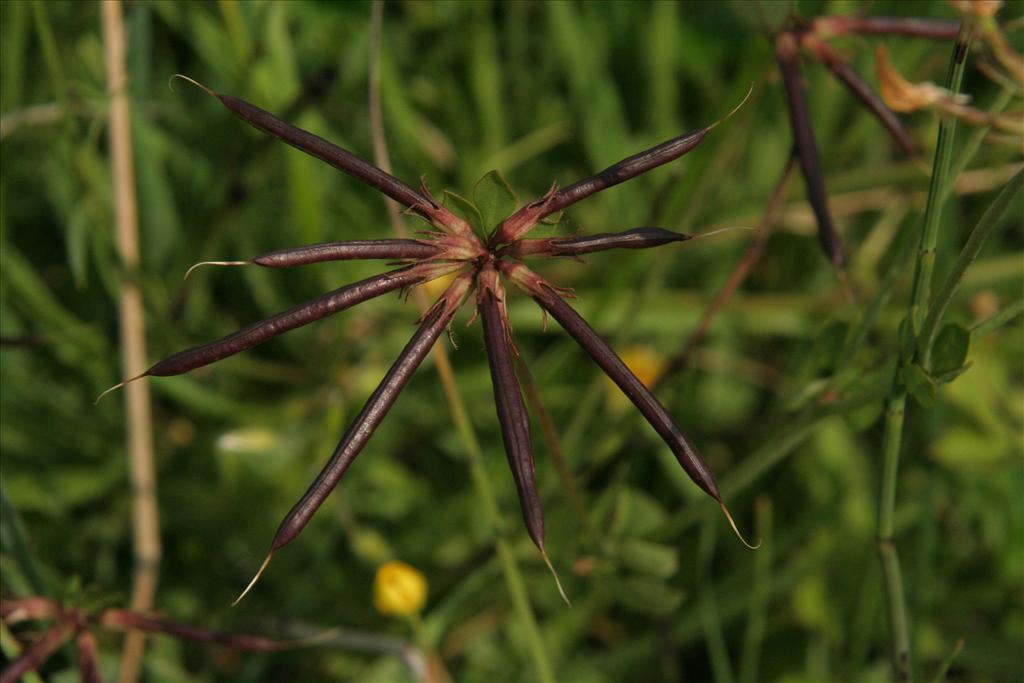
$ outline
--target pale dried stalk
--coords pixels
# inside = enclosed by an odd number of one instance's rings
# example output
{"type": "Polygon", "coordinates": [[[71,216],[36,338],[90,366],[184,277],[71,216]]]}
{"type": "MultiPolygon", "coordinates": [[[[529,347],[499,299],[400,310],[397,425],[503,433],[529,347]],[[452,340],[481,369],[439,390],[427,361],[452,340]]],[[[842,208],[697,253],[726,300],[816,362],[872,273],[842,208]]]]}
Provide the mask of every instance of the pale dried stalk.
{"type": "MultiPolygon", "coordinates": [[[[123,277],[119,301],[120,337],[124,376],[132,377],[144,371],[146,358],[144,321],[140,289],[134,281],[139,262],[138,227],[128,100],[126,91],[125,38],[121,0],[103,0],[101,12],[110,108],[110,128],[109,133],[116,241],[121,260],[123,277]]],[[[135,561],[130,608],[141,613],[151,609],[156,591],[161,550],[152,435],[149,391],[146,383],[133,383],[125,389],[127,443],[132,500],[133,545],[135,561]]],[[[145,646],[145,635],[138,631],[130,631],[125,640],[119,680],[123,683],[133,683],[138,678],[145,646]]]]}

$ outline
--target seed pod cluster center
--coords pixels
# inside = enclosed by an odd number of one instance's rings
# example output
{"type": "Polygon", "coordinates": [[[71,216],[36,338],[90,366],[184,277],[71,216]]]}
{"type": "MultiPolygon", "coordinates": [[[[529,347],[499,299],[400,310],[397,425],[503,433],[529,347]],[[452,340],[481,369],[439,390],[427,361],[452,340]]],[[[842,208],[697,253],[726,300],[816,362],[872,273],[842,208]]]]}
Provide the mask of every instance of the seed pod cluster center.
{"type": "Polygon", "coordinates": [[[476,225],[435,199],[423,182],[418,190],[351,153],[252,104],[186,79],[218,99],[225,107],[252,126],[331,165],[405,206],[407,213],[426,224],[417,239],[391,239],[340,241],[275,250],[241,261],[208,262],[219,265],[253,265],[276,268],[347,259],[386,259],[400,267],[340,288],[216,340],[177,353],[153,365],[139,377],[176,375],[213,363],[296,328],[387,293],[406,290],[442,276],[454,275],[452,282],[420,320],[418,328],[340,440],[323,469],[280,524],[264,564],[239,599],[245,595],[266,568],[271,556],[297,537],[362,450],[420,364],[475,289],[475,318],[481,319],[495,397],[496,412],[528,534],[546,560],[543,513],[536,483],[530,421],[515,370],[514,356],[518,354],[506,309],[506,282],[523,291],[558,322],[634,404],[672,451],[692,480],[726,510],[714,478],[699,453],[657,398],[566,300],[572,293],[545,280],[524,263],[529,259],[573,258],[603,250],[648,248],[684,241],[687,236],[657,227],[640,227],[620,232],[568,237],[530,238],[526,237],[541,221],[598,192],[674,160],[695,148],[716,124],[683,134],[625,159],[592,176],[559,190],[556,186],[537,199],[522,206],[492,226],[476,225]]]}

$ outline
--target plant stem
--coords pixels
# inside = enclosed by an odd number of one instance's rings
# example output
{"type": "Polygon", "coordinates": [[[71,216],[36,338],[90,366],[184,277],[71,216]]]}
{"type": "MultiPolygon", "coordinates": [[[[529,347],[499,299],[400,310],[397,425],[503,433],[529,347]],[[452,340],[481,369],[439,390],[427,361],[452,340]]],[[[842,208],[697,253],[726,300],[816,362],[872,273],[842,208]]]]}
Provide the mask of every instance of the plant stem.
{"type": "MultiPolygon", "coordinates": [[[[551,683],[555,680],[540,631],[515,557],[508,544],[499,534],[503,520],[497,500],[484,467],[482,451],[467,412],[444,345],[436,343],[433,353],[439,378],[456,428],[469,461],[470,471],[486,519],[495,538],[494,545],[513,607],[526,637],[527,646],[539,681],[551,683]]],[[[369,99],[375,163],[386,172],[390,173],[391,169],[384,130],[380,94],[380,40],[383,18],[383,0],[374,0],[371,17],[369,73],[369,99]]],[[[386,203],[393,228],[400,238],[405,238],[407,234],[394,201],[389,199],[386,203]]],[[[413,293],[417,306],[424,312],[428,304],[422,288],[415,288],[413,293]]]]}
{"type": "Polygon", "coordinates": [[[904,419],[906,395],[900,384],[886,402],[885,425],[882,448],[883,452],[883,466],[876,535],[878,552],[882,567],[890,626],[891,654],[895,681],[911,681],[909,630],[898,553],[893,542],[894,515],[899,456],[904,419]]]}
{"type": "MultiPolygon", "coordinates": [[[[104,0],[101,7],[108,93],[110,100],[110,152],[117,244],[123,270],[119,307],[123,376],[134,377],[144,371],[146,358],[144,321],[140,289],[135,281],[139,263],[138,225],[126,72],[126,45],[122,6],[119,0],[104,0]]],[[[133,547],[135,564],[130,605],[134,611],[145,612],[152,608],[156,591],[161,553],[149,390],[145,382],[136,382],[126,386],[127,440],[132,499],[133,547]]],[[[120,672],[120,683],[133,683],[139,676],[145,644],[144,633],[132,630],[125,639],[120,672]]]]}
{"type": "Polygon", "coordinates": [[[978,323],[971,328],[972,341],[980,338],[1008,323],[1018,316],[1024,313],[1024,299],[1020,299],[1009,305],[998,313],[978,323]]]}
{"type": "MultiPolygon", "coordinates": [[[[935,258],[935,250],[942,207],[948,194],[949,184],[948,176],[952,155],[952,145],[958,121],[953,117],[945,117],[940,120],[935,154],[930,181],[923,228],[914,277],[910,315],[914,333],[920,330],[929,298],[935,258]]],[[[947,87],[954,95],[960,93],[969,41],[962,33],[955,44],[947,78],[947,87]]]]}
{"type": "Polygon", "coordinates": [[[921,329],[918,347],[922,368],[929,369],[931,348],[941,319],[967,269],[975,260],[983,245],[996,228],[1001,226],[1001,219],[1011,203],[1024,185],[1024,169],[1021,169],[1007,184],[992,202],[972,231],[958,258],[941,288],[933,299],[921,329]]]}
{"type": "MultiPolygon", "coordinates": [[[[891,391],[887,400],[882,445],[882,467],[876,536],[877,549],[882,568],[889,616],[891,657],[894,679],[899,682],[913,680],[907,610],[898,554],[893,538],[896,492],[906,399],[901,370],[903,362],[911,359],[901,357],[897,365],[891,391]]],[[[936,148],[914,278],[914,282],[908,316],[913,331],[920,329],[930,292],[940,214],[950,184],[948,178],[956,119],[945,118],[940,121],[936,148]]],[[[947,88],[955,94],[960,91],[969,43],[969,39],[962,31],[954,47],[947,78],[947,88]]]]}

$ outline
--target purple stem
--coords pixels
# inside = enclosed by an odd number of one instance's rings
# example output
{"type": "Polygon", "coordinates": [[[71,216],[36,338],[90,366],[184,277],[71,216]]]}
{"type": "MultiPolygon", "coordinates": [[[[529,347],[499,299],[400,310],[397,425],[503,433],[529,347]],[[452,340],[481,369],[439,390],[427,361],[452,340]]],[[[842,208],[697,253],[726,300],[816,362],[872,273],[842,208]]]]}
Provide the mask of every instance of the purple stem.
{"type": "Polygon", "coordinates": [[[909,157],[917,154],[916,146],[895,113],[885,105],[883,101],[843,58],[829,45],[813,34],[805,32],[800,38],[804,46],[830,69],[833,74],[873,113],[885,127],[896,142],[909,157]]]}
{"type": "Polygon", "coordinates": [[[70,627],[67,622],[60,622],[49,629],[37,640],[24,650],[22,654],[8,664],[0,674],[0,683],[14,683],[21,680],[22,676],[44,664],[69,635],[70,627]]]}
{"type": "Polygon", "coordinates": [[[872,17],[848,15],[817,17],[811,21],[811,29],[823,37],[853,33],[879,35],[898,35],[938,40],[953,40],[958,36],[960,22],[948,20],[925,18],[885,17],[872,17]]]}
{"type": "Polygon", "coordinates": [[[78,655],[78,664],[82,683],[102,683],[103,679],[99,668],[98,657],[98,648],[95,636],[88,628],[81,627],[76,637],[76,644],[78,655]]]}
{"type": "Polygon", "coordinates": [[[211,643],[233,648],[251,651],[276,651],[298,646],[284,641],[278,641],[255,635],[217,632],[189,625],[150,617],[126,610],[116,609],[109,609],[100,614],[98,621],[102,625],[109,628],[126,629],[158,633],[196,642],[211,643]]]}

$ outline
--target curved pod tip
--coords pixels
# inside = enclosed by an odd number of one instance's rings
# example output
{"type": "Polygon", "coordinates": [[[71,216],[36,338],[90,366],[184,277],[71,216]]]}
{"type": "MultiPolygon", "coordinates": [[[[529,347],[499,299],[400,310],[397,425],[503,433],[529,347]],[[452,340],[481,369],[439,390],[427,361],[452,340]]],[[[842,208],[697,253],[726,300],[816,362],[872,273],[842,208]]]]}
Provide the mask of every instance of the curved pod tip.
{"type": "Polygon", "coordinates": [[[568,607],[572,607],[571,601],[568,598],[563,588],[558,575],[551,562],[546,552],[543,548],[539,548],[543,559],[553,577],[560,595],[568,607]]]}
{"type": "Polygon", "coordinates": [[[193,271],[202,266],[239,266],[250,265],[252,261],[204,261],[192,265],[186,272],[183,278],[184,280],[188,279],[193,271]]]}
{"type": "Polygon", "coordinates": [[[258,570],[249,583],[241,593],[231,604],[232,607],[237,606],[242,599],[249,593],[261,577],[267,568],[274,554],[272,549],[266,556],[258,570]]]}
{"type": "Polygon", "coordinates": [[[93,405],[97,405],[102,398],[108,394],[130,383],[147,376],[148,372],[143,373],[122,381],[107,389],[97,396],[93,405]]]}
{"type": "Polygon", "coordinates": [[[687,236],[687,241],[694,241],[709,238],[720,234],[738,231],[756,232],[757,228],[746,226],[727,226],[696,235],[687,236]]]}
{"type": "Polygon", "coordinates": [[[731,527],[734,533],[741,542],[748,548],[752,550],[758,549],[761,545],[761,541],[759,540],[754,544],[749,543],[743,536],[739,530],[734,520],[725,504],[719,499],[719,504],[731,527]]]}
{"type": "Polygon", "coordinates": [[[754,87],[754,83],[751,83],[747,92],[739,103],[724,116],[708,126],[706,130],[709,131],[731,118],[745,105],[752,95],[754,87]]]}
{"type": "Polygon", "coordinates": [[[173,81],[176,79],[181,79],[199,88],[208,94],[214,97],[220,97],[215,91],[192,78],[179,73],[175,73],[168,79],[168,87],[173,93],[173,81]]]}

